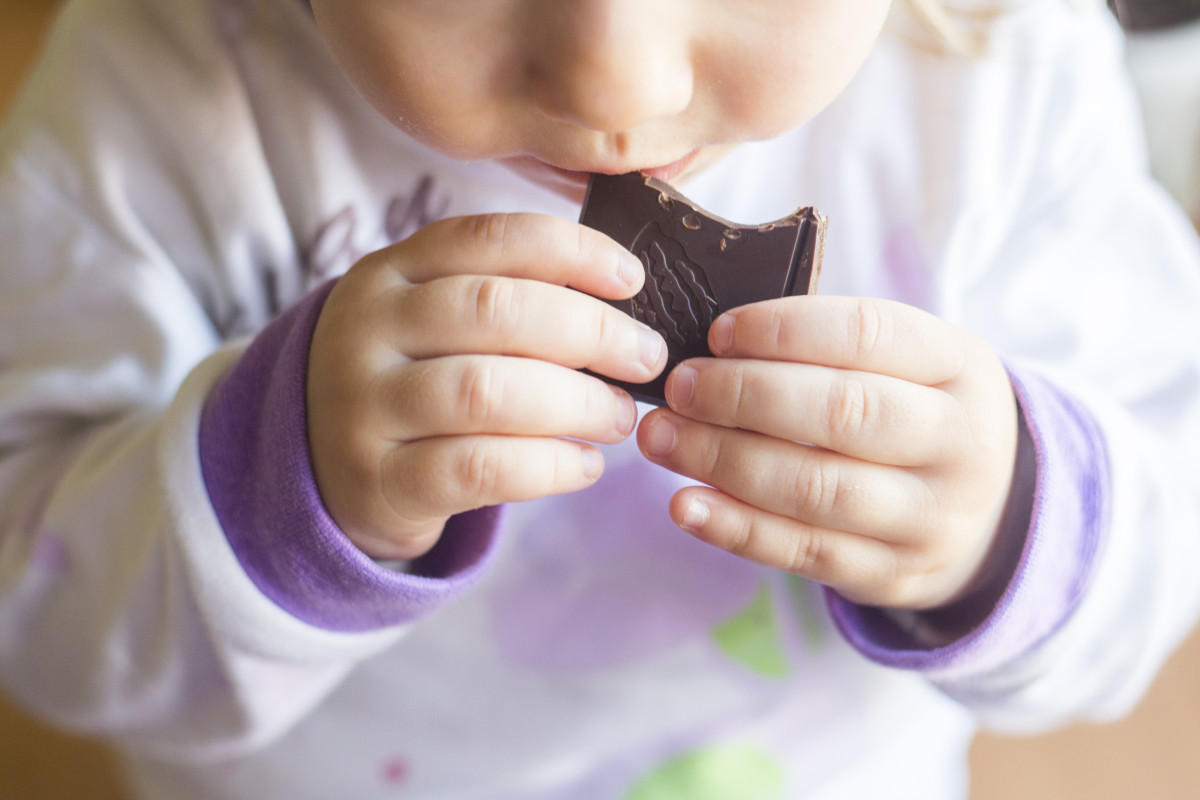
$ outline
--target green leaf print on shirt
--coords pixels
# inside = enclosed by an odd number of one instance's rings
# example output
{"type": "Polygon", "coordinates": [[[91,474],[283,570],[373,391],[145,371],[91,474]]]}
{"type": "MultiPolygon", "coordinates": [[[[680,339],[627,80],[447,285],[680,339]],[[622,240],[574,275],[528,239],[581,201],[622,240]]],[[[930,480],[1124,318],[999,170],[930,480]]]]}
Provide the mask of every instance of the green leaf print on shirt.
{"type": "Polygon", "coordinates": [[[753,800],[775,800],[783,795],[785,784],[784,770],[769,754],[745,745],[724,745],[694,751],[675,758],[650,773],[638,782],[622,800],[753,800]]]}
{"type": "Polygon", "coordinates": [[[719,647],[727,656],[760,676],[775,679],[786,678],[790,670],[785,656],[769,583],[763,582],[751,603],[745,609],[721,623],[712,630],[713,637],[719,647]]]}
{"type": "Polygon", "coordinates": [[[789,573],[784,576],[794,615],[798,618],[807,645],[812,651],[820,650],[824,640],[824,629],[821,623],[821,613],[816,606],[812,595],[813,587],[808,580],[789,573]]]}

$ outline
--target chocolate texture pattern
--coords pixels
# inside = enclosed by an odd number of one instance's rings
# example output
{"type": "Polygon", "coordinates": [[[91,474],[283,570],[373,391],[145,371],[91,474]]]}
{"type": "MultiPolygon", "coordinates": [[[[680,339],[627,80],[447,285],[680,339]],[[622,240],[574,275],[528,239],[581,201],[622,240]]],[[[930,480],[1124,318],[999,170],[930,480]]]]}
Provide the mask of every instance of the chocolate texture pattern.
{"type": "Polygon", "coordinates": [[[800,208],[783,219],[756,225],[735,224],[704,211],[668,184],[637,172],[620,175],[592,175],[579,221],[612,237],[640,259],[647,275],[643,290],[633,298],[609,303],[659,332],[668,345],[668,363],[659,377],[642,385],[602,378],[629,391],[637,400],[665,406],[664,391],[666,376],[675,365],[688,358],[713,355],[707,345],[708,330],[715,318],[727,310],[756,301],[815,292],[819,275],[827,220],[812,207],[800,208]]]}

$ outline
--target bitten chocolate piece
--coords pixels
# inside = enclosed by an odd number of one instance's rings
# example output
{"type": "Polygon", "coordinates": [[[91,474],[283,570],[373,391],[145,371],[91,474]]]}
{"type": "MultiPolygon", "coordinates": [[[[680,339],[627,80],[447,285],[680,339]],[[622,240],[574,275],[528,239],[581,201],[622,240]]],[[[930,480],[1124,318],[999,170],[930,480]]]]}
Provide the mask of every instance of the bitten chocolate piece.
{"type": "Polygon", "coordinates": [[[608,302],[661,333],[669,348],[668,362],[661,376],[646,384],[633,384],[602,378],[629,391],[638,400],[665,406],[664,391],[666,376],[677,363],[691,357],[712,356],[707,344],[708,330],[715,318],[728,309],[765,299],[810,293],[816,291],[827,220],[811,207],[801,208],[783,219],[759,225],[739,225],[707,213],[665,183],[637,172],[620,175],[592,175],[579,222],[607,234],[640,258],[647,274],[644,289],[630,300],[608,302]]]}

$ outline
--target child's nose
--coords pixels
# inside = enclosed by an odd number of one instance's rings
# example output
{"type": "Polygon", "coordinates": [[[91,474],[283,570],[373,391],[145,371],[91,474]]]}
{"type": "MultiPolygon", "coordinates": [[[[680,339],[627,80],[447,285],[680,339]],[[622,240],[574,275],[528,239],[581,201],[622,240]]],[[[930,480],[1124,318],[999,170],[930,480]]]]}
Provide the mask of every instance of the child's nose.
{"type": "Polygon", "coordinates": [[[678,3],[641,0],[576,0],[558,5],[562,14],[544,31],[539,56],[531,66],[535,100],[548,116],[593,130],[614,133],[632,130],[645,122],[678,114],[690,105],[693,89],[693,69],[687,19],[666,19],[678,3]]]}

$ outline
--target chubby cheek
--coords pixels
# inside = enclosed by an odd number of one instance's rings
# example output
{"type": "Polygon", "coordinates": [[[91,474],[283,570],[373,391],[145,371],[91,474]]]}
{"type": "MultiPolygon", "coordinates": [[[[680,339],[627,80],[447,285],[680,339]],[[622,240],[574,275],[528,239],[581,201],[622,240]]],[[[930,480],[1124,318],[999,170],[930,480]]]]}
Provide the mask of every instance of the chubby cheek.
{"type": "Polygon", "coordinates": [[[472,45],[473,59],[453,57],[464,48],[461,42],[437,29],[424,28],[418,37],[400,14],[356,15],[351,9],[334,8],[328,15],[321,11],[332,0],[314,0],[313,6],[321,32],[344,75],[367,102],[393,125],[444,155],[466,160],[490,155],[507,144],[496,140],[496,131],[512,130],[496,117],[506,106],[505,92],[511,89],[497,74],[504,61],[484,52],[487,44],[472,45]]]}
{"type": "Polygon", "coordinates": [[[518,130],[517,126],[506,123],[507,116],[503,105],[495,96],[471,91],[469,86],[449,75],[439,89],[425,84],[405,84],[391,86],[376,95],[373,105],[398,128],[430,148],[448,157],[464,161],[491,158],[507,154],[515,149],[512,139],[518,130]]]}
{"type": "Polygon", "coordinates": [[[829,102],[821,95],[805,88],[797,81],[788,80],[762,81],[743,85],[742,90],[723,99],[720,106],[726,140],[739,141],[767,140],[783,134],[803,124],[817,114],[829,102]]]}
{"type": "Polygon", "coordinates": [[[862,66],[878,38],[891,4],[890,0],[838,0],[834,3],[823,2],[797,5],[797,12],[776,16],[777,24],[755,40],[755,47],[725,52],[714,58],[713,85],[719,87],[721,110],[729,124],[735,126],[740,139],[765,139],[786,133],[817,115],[838,96],[862,66]]]}

